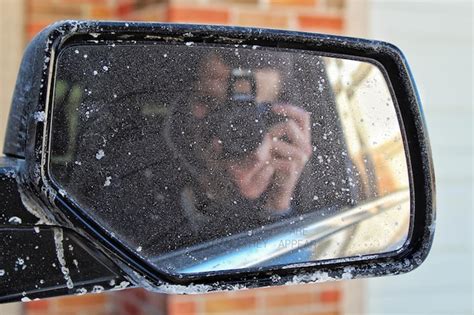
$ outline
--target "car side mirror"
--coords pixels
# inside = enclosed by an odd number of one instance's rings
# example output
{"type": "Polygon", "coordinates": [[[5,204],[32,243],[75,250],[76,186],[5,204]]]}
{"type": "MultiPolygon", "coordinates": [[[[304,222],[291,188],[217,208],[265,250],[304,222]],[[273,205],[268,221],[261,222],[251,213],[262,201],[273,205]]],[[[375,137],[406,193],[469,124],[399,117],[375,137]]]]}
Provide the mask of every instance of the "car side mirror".
{"type": "MultiPolygon", "coordinates": [[[[80,273],[81,265],[74,262],[74,249],[64,250],[64,242],[74,240],[82,256],[99,260],[122,281],[108,281],[100,289],[124,288],[128,283],[162,292],[189,293],[400,274],[414,269],[425,260],[432,242],[435,218],[434,179],[429,142],[414,81],[400,49],[383,42],[336,36],[285,31],[216,26],[118,22],[68,21],[50,25],[31,42],[24,56],[15,91],[1,167],[12,172],[21,202],[16,213],[4,211],[0,234],[34,239],[36,229],[53,229],[51,257],[56,258],[61,282],[36,284],[36,288],[28,288],[26,278],[16,277],[22,271],[15,259],[19,257],[4,238],[0,246],[9,257],[2,256],[0,283],[8,278],[0,292],[2,301],[85,292],[107,272],[89,274],[87,290],[80,273]],[[51,291],[52,285],[61,286],[63,291],[51,291]]],[[[45,263],[38,259],[27,262],[39,271],[45,263]]],[[[13,198],[11,192],[3,192],[4,198],[13,198]]]]}

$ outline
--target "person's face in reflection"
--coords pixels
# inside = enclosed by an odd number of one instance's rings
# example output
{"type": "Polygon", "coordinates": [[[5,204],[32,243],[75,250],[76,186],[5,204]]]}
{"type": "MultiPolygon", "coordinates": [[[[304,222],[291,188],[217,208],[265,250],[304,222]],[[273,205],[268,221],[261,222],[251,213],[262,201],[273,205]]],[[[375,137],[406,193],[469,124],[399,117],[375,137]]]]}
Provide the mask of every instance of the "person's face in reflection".
{"type": "MultiPolygon", "coordinates": [[[[256,102],[271,102],[273,113],[282,117],[281,121],[273,125],[266,131],[260,144],[254,151],[239,159],[221,159],[217,158],[222,152],[222,144],[218,135],[214,135],[211,141],[202,150],[202,158],[206,162],[208,170],[221,170],[236,187],[241,195],[250,200],[254,200],[260,197],[266,191],[265,207],[276,212],[282,212],[291,208],[291,202],[294,191],[304,167],[308,161],[312,152],[310,114],[295,104],[284,104],[278,103],[278,96],[282,84],[279,70],[268,67],[260,69],[251,69],[255,74],[257,89],[256,102]]],[[[204,60],[197,88],[201,96],[200,101],[191,104],[192,115],[198,119],[205,119],[210,112],[224,105],[228,96],[228,86],[231,68],[218,55],[212,55],[204,60]]]]}
{"type": "Polygon", "coordinates": [[[227,84],[230,72],[230,68],[216,55],[210,55],[207,59],[201,66],[201,75],[199,79],[199,91],[202,96],[211,97],[223,102],[227,95],[227,84]]]}

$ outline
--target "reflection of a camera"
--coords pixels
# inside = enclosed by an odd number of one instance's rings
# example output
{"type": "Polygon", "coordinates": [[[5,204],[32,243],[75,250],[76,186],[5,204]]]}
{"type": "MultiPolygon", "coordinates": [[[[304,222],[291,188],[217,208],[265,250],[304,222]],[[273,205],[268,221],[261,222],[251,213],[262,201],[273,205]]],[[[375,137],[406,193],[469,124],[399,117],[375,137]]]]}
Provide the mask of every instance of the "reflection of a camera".
{"type": "Polygon", "coordinates": [[[222,142],[222,157],[232,159],[241,158],[256,150],[262,142],[265,135],[269,128],[276,123],[283,120],[283,117],[276,114],[271,110],[272,104],[268,102],[258,103],[256,99],[256,91],[257,89],[255,76],[251,70],[233,69],[229,80],[228,91],[228,101],[215,112],[210,117],[212,133],[222,142]]]}

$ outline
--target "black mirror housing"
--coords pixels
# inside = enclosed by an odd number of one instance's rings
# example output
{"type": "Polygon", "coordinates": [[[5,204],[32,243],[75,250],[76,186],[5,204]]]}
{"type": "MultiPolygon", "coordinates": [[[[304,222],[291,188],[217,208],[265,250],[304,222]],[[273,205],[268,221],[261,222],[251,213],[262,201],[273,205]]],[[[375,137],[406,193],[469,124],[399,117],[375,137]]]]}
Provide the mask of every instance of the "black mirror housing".
{"type": "MultiPolygon", "coordinates": [[[[115,279],[114,283],[124,281],[161,292],[190,293],[312,282],[401,274],[411,271],[420,265],[428,255],[433,240],[435,221],[435,186],[433,166],[428,136],[416,87],[405,57],[397,47],[383,42],[337,36],[286,31],[220,26],[122,22],[64,21],[53,24],[41,32],[29,45],[24,56],[18,77],[11,108],[4,150],[7,161],[0,166],[15,172],[18,187],[31,202],[34,206],[34,212],[43,225],[65,229],[85,248],[95,247],[99,251],[86,250],[89,256],[98,257],[107,267],[107,278],[102,278],[101,283],[115,279]],[[141,43],[150,41],[172,43],[194,42],[215,45],[257,46],[298,51],[311,51],[326,56],[343,56],[348,59],[364,60],[377,65],[384,70],[390,83],[404,141],[410,187],[410,226],[407,241],[398,250],[385,253],[334,259],[298,264],[278,265],[260,270],[234,270],[184,277],[161,273],[148,261],[139,254],[131,250],[69,199],[68,192],[61,191],[51,180],[48,168],[52,114],[51,105],[57,61],[61,51],[73,43],[118,42],[141,43]]],[[[17,285],[11,281],[8,287],[9,293],[0,297],[0,301],[14,300],[22,297],[14,292],[17,285]]],[[[49,291],[50,295],[78,293],[76,288],[67,283],[68,277],[63,277],[65,281],[61,292],[49,291]]],[[[46,285],[33,292],[26,292],[29,298],[48,296],[46,285]]],[[[0,233],[7,231],[13,235],[11,223],[5,222],[0,228],[0,233]]],[[[22,236],[26,235],[19,225],[15,227],[22,236]]],[[[0,248],[7,246],[6,242],[0,242],[0,248]]]]}

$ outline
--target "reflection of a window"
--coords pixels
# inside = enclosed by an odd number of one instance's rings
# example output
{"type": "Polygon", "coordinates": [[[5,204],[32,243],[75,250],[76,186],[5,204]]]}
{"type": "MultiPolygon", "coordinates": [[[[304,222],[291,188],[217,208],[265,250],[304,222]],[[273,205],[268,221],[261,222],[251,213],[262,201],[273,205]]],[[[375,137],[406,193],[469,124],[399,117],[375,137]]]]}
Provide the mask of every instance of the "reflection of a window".
{"type": "MultiPolygon", "coordinates": [[[[378,68],[369,63],[350,60],[331,58],[325,58],[329,78],[337,101],[337,105],[350,155],[359,173],[363,185],[362,190],[365,194],[362,199],[384,196],[396,191],[408,191],[408,174],[404,148],[399,125],[391,95],[384,77],[378,68]]],[[[389,250],[399,248],[406,239],[409,226],[409,202],[394,207],[393,211],[388,211],[383,214],[355,225],[353,229],[341,232],[338,248],[342,256],[349,256],[389,250]],[[387,243],[393,246],[386,247],[387,243]],[[382,236],[385,241],[381,243],[382,236]]],[[[322,245],[334,250],[333,241],[322,245]]]]}
{"type": "Polygon", "coordinates": [[[328,73],[335,95],[349,151],[354,163],[358,169],[363,186],[363,191],[366,197],[375,196],[382,196],[399,189],[407,188],[408,184],[405,155],[400,130],[394,108],[392,99],[384,78],[379,69],[370,63],[341,59],[327,58],[328,73]],[[385,102],[380,104],[381,99],[385,102]]]}
{"type": "Polygon", "coordinates": [[[62,155],[56,154],[52,157],[52,162],[60,164],[72,162],[74,160],[76,153],[77,140],[79,124],[79,116],[78,112],[81,102],[84,97],[84,88],[77,84],[70,84],[67,82],[58,80],[55,87],[54,103],[56,107],[62,107],[54,109],[56,113],[60,111],[61,115],[60,119],[62,120],[61,124],[67,126],[67,141],[62,155]]]}

